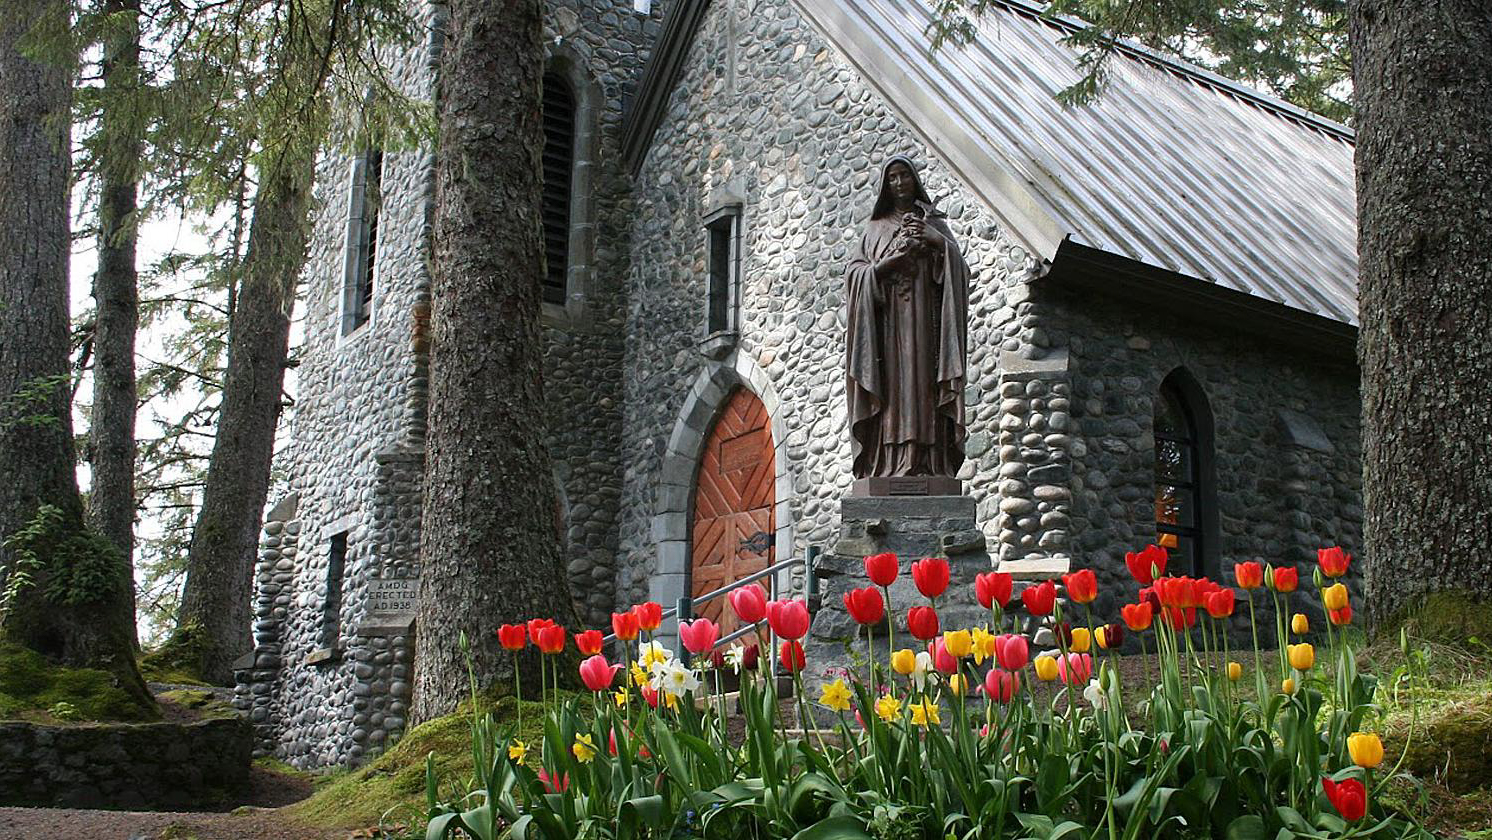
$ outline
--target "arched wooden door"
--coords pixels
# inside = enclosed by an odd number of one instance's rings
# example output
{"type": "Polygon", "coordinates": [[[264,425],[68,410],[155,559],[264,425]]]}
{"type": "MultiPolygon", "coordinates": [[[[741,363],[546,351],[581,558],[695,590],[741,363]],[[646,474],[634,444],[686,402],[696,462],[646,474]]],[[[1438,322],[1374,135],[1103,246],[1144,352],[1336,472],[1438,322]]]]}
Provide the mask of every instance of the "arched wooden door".
{"type": "MultiPolygon", "coordinates": [[[[697,474],[691,540],[691,594],[697,597],[769,566],[774,560],[775,457],[768,413],[755,394],[743,388],[732,393],[707,437],[697,474]]],[[[701,606],[697,614],[720,623],[723,635],[740,626],[724,597],[701,606]]]]}

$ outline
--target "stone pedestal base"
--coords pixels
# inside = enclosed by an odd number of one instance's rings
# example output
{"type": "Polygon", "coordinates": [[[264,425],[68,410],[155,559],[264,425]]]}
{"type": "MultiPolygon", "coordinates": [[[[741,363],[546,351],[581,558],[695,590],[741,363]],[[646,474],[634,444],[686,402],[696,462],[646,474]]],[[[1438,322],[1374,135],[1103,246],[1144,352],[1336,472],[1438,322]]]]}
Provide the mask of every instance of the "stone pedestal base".
{"type": "Polygon", "coordinates": [[[852,486],[851,496],[859,498],[868,497],[922,497],[935,496],[958,497],[963,495],[962,480],[948,476],[898,476],[896,477],[872,477],[857,479],[852,486]]]}

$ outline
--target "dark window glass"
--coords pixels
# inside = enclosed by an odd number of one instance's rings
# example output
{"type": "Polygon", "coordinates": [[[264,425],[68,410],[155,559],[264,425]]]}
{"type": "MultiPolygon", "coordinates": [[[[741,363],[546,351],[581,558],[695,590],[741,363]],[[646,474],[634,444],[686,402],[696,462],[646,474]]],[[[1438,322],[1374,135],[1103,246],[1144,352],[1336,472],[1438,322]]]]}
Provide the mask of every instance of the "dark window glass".
{"type": "Polygon", "coordinates": [[[364,171],[364,237],[362,245],[359,284],[354,294],[352,309],[352,328],[356,329],[366,323],[371,317],[381,204],[381,178],[383,163],[383,152],[377,148],[367,153],[364,171]]]}
{"type": "Polygon", "coordinates": [[[322,645],[327,648],[335,647],[340,639],[340,614],[342,603],[343,576],[348,545],[347,532],[332,536],[328,561],[326,583],[327,587],[322,626],[322,645]]]}
{"type": "Polygon", "coordinates": [[[1169,382],[1163,385],[1154,402],[1155,468],[1155,515],[1158,543],[1170,551],[1172,568],[1196,575],[1202,574],[1199,544],[1201,533],[1199,526],[1197,473],[1198,453],[1197,429],[1179,392],[1169,382]]]}
{"type": "Polygon", "coordinates": [[[544,138],[542,161],[543,177],[543,232],[547,270],[543,281],[542,296],[545,302],[564,304],[566,300],[570,230],[575,118],[575,98],[566,80],[560,74],[550,72],[543,77],[542,117],[544,138]]]}
{"type": "Polygon", "coordinates": [[[735,226],[737,216],[732,214],[716,220],[707,227],[709,239],[709,273],[707,333],[712,334],[731,329],[729,311],[732,296],[735,226]]]}

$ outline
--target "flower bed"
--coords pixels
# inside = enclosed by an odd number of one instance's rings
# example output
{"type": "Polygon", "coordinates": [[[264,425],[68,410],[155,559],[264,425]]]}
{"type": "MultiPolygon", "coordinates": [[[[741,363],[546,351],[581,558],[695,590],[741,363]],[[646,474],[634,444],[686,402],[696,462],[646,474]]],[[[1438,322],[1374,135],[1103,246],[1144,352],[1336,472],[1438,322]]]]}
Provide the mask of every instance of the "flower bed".
{"type": "MultiPolygon", "coordinates": [[[[911,564],[912,579],[928,603],[892,605],[889,586],[903,570],[892,554],[866,558],[867,586],[845,594],[845,608],[866,633],[854,667],[822,687],[812,712],[801,689],[808,610],[801,600],[768,601],[758,586],[732,592],[731,605],[743,622],[770,627],[778,672],[792,674],[800,721],[824,720],[823,728],[790,729],[780,712],[775,681],[753,674],[750,648],[715,649],[719,629],[707,619],[681,625],[680,639],[697,664],[682,661],[649,637],[659,624],[659,605],[646,604],[614,617],[613,630],[628,645],[621,663],[607,661],[595,630],[574,637],[585,659],[578,673],[593,696],[546,702],[541,741],[516,741],[483,715],[472,721],[475,777],[468,796],[443,802],[431,772],[427,837],[592,837],[933,838],[1368,837],[1429,837],[1413,815],[1387,809],[1378,795],[1397,773],[1385,764],[1373,676],[1359,672],[1345,628],[1353,619],[1345,587],[1337,582],[1351,559],[1338,549],[1324,549],[1311,580],[1329,623],[1315,644],[1304,639],[1313,628],[1290,607],[1304,597],[1296,568],[1238,564],[1235,590],[1210,581],[1166,575],[1167,553],[1154,546],[1126,558],[1140,591],[1114,621],[1096,621],[1089,608],[1098,595],[1094,575],[1085,569],[1021,591],[1025,611],[1054,620],[1058,650],[1032,655],[1032,640],[1014,629],[1004,610],[1015,599],[1011,578],[992,571],[971,582],[990,622],[976,627],[940,628],[937,604],[950,585],[947,563],[934,557],[911,564]],[[1154,684],[1124,686],[1114,654],[1126,633],[1140,635],[1154,684]],[[1256,598],[1273,599],[1278,665],[1264,668],[1253,618],[1256,598]],[[1254,628],[1253,650],[1232,661],[1224,622],[1245,607],[1254,628]],[[718,688],[727,667],[741,674],[738,699],[745,737],[727,735],[732,704],[718,688]],[[885,620],[899,606],[905,622],[885,620]],[[1221,655],[1225,668],[1203,667],[1221,655]]],[[[516,653],[531,640],[546,654],[566,648],[565,631],[548,620],[503,628],[500,644],[516,653]]]]}

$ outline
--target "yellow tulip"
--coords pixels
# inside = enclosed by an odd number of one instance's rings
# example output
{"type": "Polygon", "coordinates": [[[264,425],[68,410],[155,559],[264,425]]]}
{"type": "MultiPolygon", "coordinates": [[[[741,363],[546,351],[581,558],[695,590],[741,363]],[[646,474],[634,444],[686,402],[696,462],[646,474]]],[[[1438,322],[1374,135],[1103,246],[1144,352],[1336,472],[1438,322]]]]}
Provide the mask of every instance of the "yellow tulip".
{"type": "Polygon", "coordinates": [[[1342,609],[1349,604],[1349,594],[1347,588],[1340,582],[1326,588],[1322,594],[1326,608],[1333,611],[1342,609]]]}
{"type": "Polygon", "coordinates": [[[972,648],[972,633],[966,629],[944,632],[943,637],[944,645],[949,654],[957,658],[961,658],[970,655],[972,648]]]}
{"type": "Polygon", "coordinates": [[[1082,653],[1087,652],[1091,649],[1092,640],[1091,633],[1087,628],[1081,627],[1071,629],[1071,641],[1068,647],[1069,651],[1076,653],[1082,653]]]}
{"type": "Polygon", "coordinates": [[[1051,681],[1057,678],[1059,669],[1055,656],[1037,656],[1034,661],[1035,670],[1038,678],[1043,681],[1051,681]]]}
{"type": "Polygon", "coordinates": [[[1295,694],[1296,684],[1294,678],[1285,678],[1282,683],[1282,693],[1289,695],[1295,694]]]}
{"type": "Polygon", "coordinates": [[[953,674],[948,677],[948,686],[951,694],[956,696],[966,693],[968,683],[967,678],[960,674],[953,674]]]}
{"type": "Polygon", "coordinates": [[[1357,732],[1349,736],[1347,740],[1348,751],[1354,763],[1365,768],[1374,768],[1382,763],[1384,756],[1384,749],[1381,739],[1377,734],[1357,732]]]}
{"type": "Polygon", "coordinates": [[[1292,619],[1291,626],[1292,631],[1298,635],[1305,635],[1309,630],[1309,623],[1305,614],[1301,613],[1295,613],[1292,619]]]}
{"type": "Polygon", "coordinates": [[[901,649],[892,654],[891,659],[891,663],[893,670],[897,673],[905,676],[910,674],[915,670],[916,664],[916,655],[911,649],[901,649]]]}
{"type": "Polygon", "coordinates": [[[1308,670],[1313,666],[1315,659],[1313,646],[1306,643],[1288,646],[1288,657],[1290,665],[1297,670],[1303,671],[1308,670]]]}
{"type": "Polygon", "coordinates": [[[901,702],[891,695],[884,695],[875,703],[875,709],[876,713],[883,721],[892,722],[900,718],[901,702]]]}
{"type": "Polygon", "coordinates": [[[1227,672],[1228,678],[1232,681],[1236,681],[1242,678],[1243,670],[1241,664],[1237,662],[1229,662],[1227,665],[1227,672]]]}

